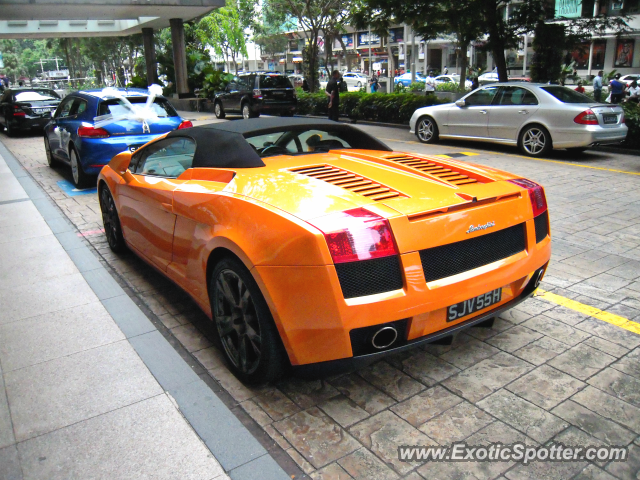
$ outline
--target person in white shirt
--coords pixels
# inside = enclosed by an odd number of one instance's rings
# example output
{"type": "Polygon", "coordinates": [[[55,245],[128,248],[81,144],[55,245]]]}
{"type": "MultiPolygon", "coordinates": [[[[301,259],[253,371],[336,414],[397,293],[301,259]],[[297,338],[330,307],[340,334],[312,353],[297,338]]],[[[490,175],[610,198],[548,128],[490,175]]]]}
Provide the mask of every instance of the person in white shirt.
{"type": "Polygon", "coordinates": [[[425,95],[428,95],[433,93],[436,89],[436,84],[434,76],[433,78],[433,73],[434,72],[430,71],[425,79],[425,95]]]}
{"type": "Polygon", "coordinates": [[[627,91],[630,97],[640,97],[640,88],[637,83],[638,82],[634,80],[627,89],[627,91]]]}

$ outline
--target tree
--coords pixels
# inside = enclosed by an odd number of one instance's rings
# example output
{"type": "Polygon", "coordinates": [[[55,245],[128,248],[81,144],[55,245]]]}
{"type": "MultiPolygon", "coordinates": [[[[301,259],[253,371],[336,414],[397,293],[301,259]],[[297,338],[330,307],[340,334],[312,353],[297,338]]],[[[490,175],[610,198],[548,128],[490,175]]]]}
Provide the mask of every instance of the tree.
{"type": "Polygon", "coordinates": [[[478,0],[472,0],[466,3],[464,8],[460,8],[459,3],[453,0],[418,0],[410,2],[399,2],[395,0],[362,0],[354,5],[351,13],[354,24],[359,28],[370,28],[380,35],[388,36],[388,30],[391,25],[399,23],[405,23],[411,26],[414,32],[426,39],[431,39],[452,35],[456,38],[456,45],[461,57],[461,76],[460,89],[464,91],[467,66],[467,58],[466,53],[471,42],[480,38],[483,33],[482,23],[477,20],[480,15],[478,0]]]}
{"type": "MultiPolygon", "coordinates": [[[[239,54],[247,55],[246,47],[247,35],[245,32],[247,25],[242,24],[249,22],[248,17],[245,18],[241,17],[241,11],[236,4],[232,0],[228,0],[227,6],[215,10],[211,13],[203,18],[199,23],[200,38],[203,44],[210,46],[219,55],[223,56],[227,61],[229,54],[235,66],[236,74],[238,73],[238,64],[236,59],[239,54]]],[[[245,11],[243,16],[249,15],[245,11]]]]}
{"type": "Polygon", "coordinates": [[[344,24],[348,14],[348,4],[346,0],[265,0],[263,7],[268,14],[281,20],[285,20],[289,14],[294,16],[298,22],[298,28],[304,31],[307,41],[304,57],[308,63],[304,65],[307,72],[309,86],[312,92],[316,90],[318,85],[318,60],[319,52],[318,39],[321,33],[331,32],[338,25],[344,24]]]}

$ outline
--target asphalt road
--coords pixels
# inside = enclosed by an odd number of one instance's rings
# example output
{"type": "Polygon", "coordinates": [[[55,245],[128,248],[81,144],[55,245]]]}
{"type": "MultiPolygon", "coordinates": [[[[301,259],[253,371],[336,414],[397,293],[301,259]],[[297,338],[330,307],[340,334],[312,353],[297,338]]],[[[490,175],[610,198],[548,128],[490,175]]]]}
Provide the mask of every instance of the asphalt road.
{"type": "MultiPolygon", "coordinates": [[[[640,467],[640,157],[593,151],[574,156],[557,151],[542,159],[523,158],[515,148],[474,143],[448,142],[423,146],[405,129],[358,125],[396,150],[434,155],[467,154],[456,159],[511,171],[540,183],[547,189],[554,253],[539,295],[501,316],[491,329],[474,328],[456,337],[451,346],[430,346],[396,355],[360,371],[319,381],[288,379],[276,384],[251,389],[238,382],[226,369],[211,323],[186,296],[132,254],[114,255],[105,243],[96,193],[69,188],[70,173],[68,167],[48,168],[40,134],[8,138],[0,132],[1,140],[38,181],[122,284],[126,285],[151,318],[179,343],[193,361],[201,364],[244,419],[290,463],[289,473],[300,479],[301,471],[315,479],[378,479],[527,478],[538,479],[601,478],[638,479],[640,467]],[[582,461],[523,464],[508,462],[461,462],[411,463],[398,461],[399,445],[444,445],[463,440],[470,445],[521,441],[533,446],[551,441],[577,445],[620,445],[630,448],[629,462],[582,461]]],[[[212,121],[210,114],[184,113],[197,124],[212,121]]]]}

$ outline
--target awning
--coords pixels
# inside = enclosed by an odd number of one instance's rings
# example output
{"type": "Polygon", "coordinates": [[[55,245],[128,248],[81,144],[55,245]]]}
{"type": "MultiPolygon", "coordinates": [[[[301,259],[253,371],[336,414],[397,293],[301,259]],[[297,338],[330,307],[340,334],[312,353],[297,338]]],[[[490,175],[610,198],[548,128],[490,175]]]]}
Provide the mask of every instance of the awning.
{"type": "Polygon", "coordinates": [[[293,63],[301,63],[303,62],[303,58],[301,57],[293,57],[292,60],[293,63]]]}

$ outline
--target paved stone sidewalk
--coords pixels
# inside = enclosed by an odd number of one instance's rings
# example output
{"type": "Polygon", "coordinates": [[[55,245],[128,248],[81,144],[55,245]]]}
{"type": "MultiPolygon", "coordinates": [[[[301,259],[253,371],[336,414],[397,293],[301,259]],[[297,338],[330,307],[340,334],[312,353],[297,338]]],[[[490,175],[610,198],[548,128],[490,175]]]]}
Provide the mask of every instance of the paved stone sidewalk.
{"type": "MultiPolygon", "coordinates": [[[[585,315],[535,297],[500,317],[492,329],[475,328],[458,335],[451,346],[428,346],[391,357],[357,372],[320,381],[288,379],[276,385],[250,389],[236,380],[226,367],[210,322],[189,298],[131,254],[113,255],[102,236],[98,204],[94,194],[68,198],[55,183],[69,172],[47,168],[41,138],[8,139],[0,134],[0,139],[13,151],[115,272],[207,371],[292,459],[313,479],[454,479],[458,478],[559,479],[637,479],[640,468],[640,336],[585,315]],[[398,462],[398,445],[444,445],[460,439],[472,444],[524,442],[533,445],[554,441],[570,444],[630,446],[631,460],[623,463],[538,463],[531,465],[481,462],[422,464],[398,462]]],[[[507,170],[544,184],[549,202],[554,255],[542,288],[562,296],[640,322],[640,177],[521,158],[515,155],[485,153],[468,160],[507,170]]],[[[405,142],[414,140],[394,129],[374,130],[379,137],[393,135],[404,142],[390,143],[395,149],[427,153],[446,153],[451,147],[426,147],[405,142]]]]}

